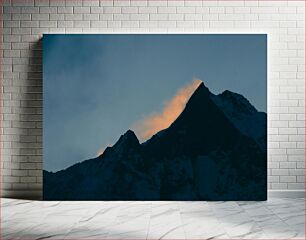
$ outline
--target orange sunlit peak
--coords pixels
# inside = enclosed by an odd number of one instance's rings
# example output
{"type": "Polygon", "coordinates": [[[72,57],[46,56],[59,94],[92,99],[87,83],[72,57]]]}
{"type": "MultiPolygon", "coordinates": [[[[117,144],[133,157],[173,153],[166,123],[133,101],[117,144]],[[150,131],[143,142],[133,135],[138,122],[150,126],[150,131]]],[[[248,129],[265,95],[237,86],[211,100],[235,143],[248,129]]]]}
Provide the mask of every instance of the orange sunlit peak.
{"type": "Polygon", "coordinates": [[[164,107],[161,112],[157,113],[153,113],[139,121],[134,124],[133,128],[141,140],[146,140],[161,130],[168,128],[182,112],[187,102],[193,93],[203,81],[196,79],[190,83],[178,90],[176,94],[169,100],[165,102],[164,107]]]}

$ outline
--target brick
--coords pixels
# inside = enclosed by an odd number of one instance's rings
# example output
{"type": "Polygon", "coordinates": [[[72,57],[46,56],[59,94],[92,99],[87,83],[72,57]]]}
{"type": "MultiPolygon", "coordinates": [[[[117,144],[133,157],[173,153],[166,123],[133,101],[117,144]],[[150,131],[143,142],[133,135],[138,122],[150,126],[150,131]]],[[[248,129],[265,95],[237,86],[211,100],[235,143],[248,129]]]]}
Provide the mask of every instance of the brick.
{"type": "Polygon", "coordinates": [[[12,16],[12,20],[31,20],[31,15],[33,14],[13,14],[12,16]]]}
{"type": "Polygon", "coordinates": [[[83,6],[82,5],[83,0],[68,0],[70,1],[66,1],[66,6],[79,7],[83,6]]]}
{"type": "Polygon", "coordinates": [[[91,27],[96,28],[106,28],[107,26],[107,21],[91,21],[91,27]]]}
{"type": "Polygon", "coordinates": [[[244,6],[244,2],[240,1],[229,1],[223,0],[225,1],[219,1],[219,5],[222,6],[244,6]]]}
{"type": "Polygon", "coordinates": [[[305,183],[288,183],[288,189],[303,189],[304,191],[305,187],[305,183]]]}
{"type": "Polygon", "coordinates": [[[279,181],[279,176],[268,176],[268,182],[273,183],[278,183],[279,181]]]}
{"type": "Polygon", "coordinates": [[[305,121],[290,121],[289,123],[289,127],[305,127],[305,121]]]}
{"type": "Polygon", "coordinates": [[[90,26],[90,21],[74,21],[74,27],[81,28],[89,28],[90,26]]]}
{"type": "Polygon", "coordinates": [[[150,14],[150,20],[154,20],[152,21],[158,20],[163,21],[168,20],[168,15],[166,14],[150,14]]]}
{"type": "Polygon", "coordinates": [[[121,13],[121,8],[119,7],[104,7],[104,9],[103,13],[121,13]]]}
{"type": "Polygon", "coordinates": [[[284,14],[284,13],[291,14],[295,14],[297,11],[296,7],[282,7],[280,8],[279,9],[279,13],[284,14]]]}
{"type": "Polygon", "coordinates": [[[235,13],[243,14],[247,14],[251,13],[251,8],[249,7],[235,7],[234,10],[235,13]]]}
{"type": "Polygon", "coordinates": [[[297,183],[305,183],[305,176],[297,176],[297,183]]]}
{"type": "Polygon", "coordinates": [[[83,16],[82,14],[65,14],[65,20],[82,20],[83,16]]]}
{"type": "Polygon", "coordinates": [[[138,21],[136,20],[143,21],[143,20],[148,21],[149,19],[149,14],[134,14],[130,16],[130,20],[134,20],[138,21]]]}
{"type": "Polygon", "coordinates": [[[243,15],[235,14],[219,14],[219,20],[224,21],[222,20],[226,21],[237,20],[242,20],[244,19],[243,15]]]}
{"type": "Polygon", "coordinates": [[[137,6],[138,7],[143,6],[147,6],[148,5],[147,0],[131,0],[130,2],[130,6],[137,6]]]}
{"type": "Polygon", "coordinates": [[[114,5],[114,1],[116,0],[100,0],[100,6],[113,6],[114,5]]]}
{"type": "Polygon", "coordinates": [[[23,183],[35,183],[36,181],[36,177],[33,177],[28,176],[24,177],[20,177],[20,181],[23,183]]]}
{"type": "MultiPolygon", "coordinates": [[[[297,134],[297,129],[295,128],[280,128],[279,130],[279,134],[297,134]]],[[[290,137],[289,138],[290,140],[290,137]]]]}
{"type": "Polygon", "coordinates": [[[278,28],[279,26],[279,22],[277,21],[258,21],[254,22],[256,21],[253,22],[252,20],[251,24],[251,28],[266,28],[264,29],[271,28],[278,28]]]}
{"type": "Polygon", "coordinates": [[[188,21],[201,21],[202,19],[202,14],[185,14],[185,20],[188,21]]]}
{"type": "Polygon", "coordinates": [[[33,5],[38,6],[49,6],[50,2],[49,4],[49,0],[35,0],[35,4],[33,5]]]}
{"type": "Polygon", "coordinates": [[[285,169],[290,168],[296,168],[296,163],[294,162],[280,162],[280,168],[287,168],[285,169]]]}
{"type": "Polygon", "coordinates": [[[305,173],[305,169],[289,169],[289,175],[294,176],[298,176],[296,175],[303,176],[305,173]]]}
{"type": "Polygon", "coordinates": [[[6,57],[20,57],[20,51],[18,50],[4,50],[3,56],[6,57]]]}
{"type": "Polygon", "coordinates": [[[6,21],[7,20],[12,20],[12,14],[8,14],[4,13],[3,15],[2,13],[2,20],[6,21]]]}
{"type": "Polygon", "coordinates": [[[280,164],[278,163],[280,162],[269,162],[268,164],[268,168],[274,169],[277,168],[278,169],[280,164]]]}
{"type": "Polygon", "coordinates": [[[121,26],[124,28],[138,28],[139,26],[139,22],[137,21],[122,21],[121,26]]]}
{"type": "Polygon", "coordinates": [[[40,27],[56,27],[57,25],[57,21],[40,21],[39,24],[40,27]]]}
{"type": "Polygon", "coordinates": [[[20,182],[20,177],[12,176],[3,176],[3,182],[9,183],[13,183],[20,182]]]}
{"type": "Polygon", "coordinates": [[[99,6],[100,4],[99,0],[92,0],[88,1],[83,1],[83,6],[99,6]]]}
{"type": "Polygon", "coordinates": [[[50,6],[65,6],[66,2],[67,1],[57,0],[50,0],[50,6]]]}
{"type": "Polygon", "coordinates": [[[138,9],[139,13],[157,13],[157,7],[139,7],[138,9]]]}
{"type": "Polygon", "coordinates": [[[290,183],[295,183],[296,181],[296,176],[280,176],[280,182],[283,183],[281,182],[290,183]]]}
{"type": "Polygon", "coordinates": [[[42,177],[42,171],[40,170],[28,170],[28,172],[29,176],[42,177]]]}
{"type": "Polygon", "coordinates": [[[4,28],[9,28],[20,27],[20,21],[4,21],[3,24],[4,28]]]}
{"type": "Polygon", "coordinates": [[[177,0],[170,0],[172,1],[168,1],[168,6],[180,7],[185,5],[185,1],[177,0]]]}
{"type": "Polygon", "coordinates": [[[296,114],[280,114],[280,119],[281,121],[290,120],[296,120],[296,114]]]}
{"type": "Polygon", "coordinates": [[[90,7],[90,12],[93,13],[101,13],[102,14],[104,12],[102,7],[90,7]]]}
{"type": "Polygon", "coordinates": [[[297,142],[297,148],[301,149],[305,148],[305,141],[300,141],[302,142],[297,142]]]}
{"type": "Polygon", "coordinates": [[[58,21],[57,24],[58,27],[62,28],[66,28],[73,27],[73,21],[58,21]]]}
{"type": "Polygon", "coordinates": [[[253,7],[252,9],[251,7],[251,12],[254,13],[260,14],[265,13],[269,14],[274,13],[278,13],[278,8],[274,7],[253,7]]]}
{"type": "Polygon", "coordinates": [[[196,13],[203,14],[207,14],[207,16],[210,10],[210,8],[206,7],[196,7],[196,13]]]}
{"type": "Polygon", "coordinates": [[[203,2],[202,0],[185,0],[185,6],[188,7],[190,6],[201,7],[203,2]]]}
{"type": "Polygon", "coordinates": [[[130,15],[126,14],[114,14],[113,17],[115,21],[117,21],[130,20],[130,15]]]}
{"type": "Polygon", "coordinates": [[[103,21],[109,20],[113,20],[113,14],[99,14],[99,19],[100,21],[105,20],[103,21]]]}
{"type": "MultiPolygon", "coordinates": [[[[32,18],[32,20],[46,20],[44,21],[49,20],[49,14],[31,14],[32,18]]],[[[25,19],[23,20],[27,20],[27,19],[25,19]]],[[[28,19],[28,21],[29,20],[31,19],[28,19]]]]}
{"type": "Polygon", "coordinates": [[[158,21],[140,21],[140,28],[157,28],[158,26],[158,21]]]}
{"type": "Polygon", "coordinates": [[[24,35],[31,34],[31,28],[13,28],[12,30],[12,34],[15,35],[24,35]]]}
{"type": "Polygon", "coordinates": [[[89,14],[91,12],[91,8],[89,7],[74,7],[73,9],[73,13],[78,13],[89,14]]]}
{"type": "Polygon", "coordinates": [[[73,7],[58,7],[57,9],[57,13],[60,14],[72,14],[73,12],[73,7]]]}
{"type": "Polygon", "coordinates": [[[289,174],[289,173],[288,169],[272,169],[272,175],[274,175],[285,176],[283,175],[288,176],[289,174]]]}
{"type": "Polygon", "coordinates": [[[187,14],[185,13],[194,14],[196,12],[195,7],[177,7],[177,13],[183,13],[187,14]]]}
{"type": "Polygon", "coordinates": [[[126,14],[133,14],[138,13],[138,8],[136,7],[122,7],[121,9],[121,13],[126,14]]]}
{"type": "Polygon", "coordinates": [[[210,23],[210,27],[215,28],[233,28],[234,26],[234,22],[232,21],[211,21],[210,23]]]}
{"type": "Polygon", "coordinates": [[[50,21],[58,21],[66,19],[65,18],[65,14],[53,14],[51,15],[50,16],[50,21]]]}
{"type": "Polygon", "coordinates": [[[9,169],[1,169],[1,172],[2,176],[13,176],[12,173],[13,172],[9,169]]]}
{"type": "Polygon", "coordinates": [[[177,22],[175,21],[158,21],[158,26],[161,28],[175,28],[177,26],[177,22]]]}
{"type": "Polygon", "coordinates": [[[167,6],[167,1],[157,0],[148,0],[148,6],[167,6]]]}
{"type": "Polygon", "coordinates": [[[169,14],[168,17],[170,21],[180,21],[184,20],[184,14],[169,14]]]}
{"type": "Polygon", "coordinates": [[[12,0],[12,5],[15,6],[34,6],[34,0],[14,0],[13,2],[12,0]]]}
{"type": "Polygon", "coordinates": [[[35,28],[39,27],[39,21],[21,21],[20,24],[23,29],[23,27],[27,28],[27,27],[31,28],[35,28]]]}
{"type": "Polygon", "coordinates": [[[289,160],[291,160],[291,161],[295,159],[296,161],[300,161],[303,160],[305,152],[305,150],[303,149],[287,149],[287,153],[290,155],[291,155],[293,156],[289,156],[289,160]]]}
{"type": "Polygon", "coordinates": [[[28,171],[26,170],[20,170],[14,169],[12,170],[11,171],[11,176],[19,177],[23,177],[28,175],[28,171]]]}
{"type": "Polygon", "coordinates": [[[130,0],[118,0],[114,1],[114,6],[130,6],[131,4],[130,0]]]}
{"type": "Polygon", "coordinates": [[[4,6],[3,8],[3,12],[4,14],[9,13],[21,13],[21,7],[14,7],[8,6],[4,6]]]}
{"type": "Polygon", "coordinates": [[[194,28],[194,21],[177,21],[177,27],[180,28],[194,28]]]}
{"type": "Polygon", "coordinates": [[[83,19],[86,20],[99,20],[99,14],[83,14],[83,19]]]}
{"type": "Polygon", "coordinates": [[[21,13],[39,13],[39,8],[37,7],[22,7],[21,9],[21,13]]]}
{"type": "Polygon", "coordinates": [[[282,50],[281,48],[280,52],[280,56],[291,57],[296,57],[297,55],[297,51],[295,50],[282,50]]]}
{"type": "Polygon", "coordinates": [[[166,13],[170,14],[172,13],[176,13],[176,8],[174,7],[158,7],[157,11],[159,11],[157,12],[162,14],[166,13]]]}
{"type": "Polygon", "coordinates": [[[303,168],[304,170],[305,166],[305,162],[297,162],[296,165],[297,168],[299,169],[303,168]]]}

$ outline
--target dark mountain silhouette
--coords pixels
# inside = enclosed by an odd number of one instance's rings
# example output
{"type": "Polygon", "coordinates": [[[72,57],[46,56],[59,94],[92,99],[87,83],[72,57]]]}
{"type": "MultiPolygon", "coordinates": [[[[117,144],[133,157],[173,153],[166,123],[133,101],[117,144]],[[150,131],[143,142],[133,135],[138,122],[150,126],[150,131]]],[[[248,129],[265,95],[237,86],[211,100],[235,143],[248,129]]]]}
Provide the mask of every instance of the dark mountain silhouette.
{"type": "Polygon", "coordinates": [[[253,138],[260,146],[266,152],[267,141],[266,137],[267,127],[267,115],[263,112],[259,112],[250,104],[248,100],[241,95],[236,93],[231,92],[227,90],[217,96],[213,95],[212,99],[216,105],[220,107],[220,108],[233,124],[237,128],[243,133],[248,136],[253,138]]]}
{"type": "Polygon", "coordinates": [[[267,194],[266,180],[267,170],[266,131],[266,114],[258,112],[242,95],[226,91],[218,95],[212,94],[202,82],[189,100],[184,110],[168,129],[163,130],[144,143],[140,144],[134,132],[129,130],[111,147],[107,148],[99,157],[76,164],[64,170],[54,173],[44,171],[44,199],[49,200],[266,200],[267,194]]]}

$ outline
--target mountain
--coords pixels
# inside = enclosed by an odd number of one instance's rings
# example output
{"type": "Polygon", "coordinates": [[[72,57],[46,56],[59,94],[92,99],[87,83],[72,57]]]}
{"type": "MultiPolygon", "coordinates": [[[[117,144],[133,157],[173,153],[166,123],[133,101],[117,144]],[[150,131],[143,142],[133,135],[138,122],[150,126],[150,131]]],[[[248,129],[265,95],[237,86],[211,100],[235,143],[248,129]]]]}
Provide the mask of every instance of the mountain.
{"type": "Polygon", "coordinates": [[[54,173],[44,171],[44,199],[49,200],[266,200],[267,157],[266,144],[266,114],[258,112],[242,95],[226,91],[218,95],[213,95],[202,82],[190,98],[183,111],[170,127],[161,131],[144,143],[140,144],[134,132],[129,130],[111,147],[107,148],[99,157],[76,164],[64,170],[54,173]]]}
{"type": "Polygon", "coordinates": [[[221,109],[234,125],[237,128],[243,133],[248,136],[253,138],[259,145],[262,149],[262,150],[266,151],[267,143],[266,133],[267,129],[267,117],[266,113],[262,112],[258,112],[255,107],[251,105],[249,101],[241,95],[227,90],[222,93],[216,96],[212,94],[212,99],[217,106],[221,109]]]}

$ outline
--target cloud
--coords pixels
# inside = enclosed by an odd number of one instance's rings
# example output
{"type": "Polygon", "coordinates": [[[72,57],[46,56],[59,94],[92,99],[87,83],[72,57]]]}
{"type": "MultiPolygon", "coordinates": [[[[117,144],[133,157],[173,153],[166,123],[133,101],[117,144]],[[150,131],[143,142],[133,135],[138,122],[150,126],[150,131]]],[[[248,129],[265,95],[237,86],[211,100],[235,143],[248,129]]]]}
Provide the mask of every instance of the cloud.
{"type": "Polygon", "coordinates": [[[176,94],[173,98],[166,102],[165,102],[163,110],[159,113],[153,113],[139,121],[135,123],[132,127],[136,133],[140,140],[144,141],[148,139],[152,136],[159,131],[169,127],[180,114],[184,109],[187,102],[193,93],[202,81],[197,79],[191,83],[178,90],[176,94]]]}

